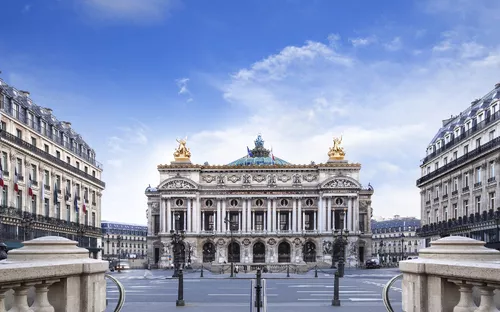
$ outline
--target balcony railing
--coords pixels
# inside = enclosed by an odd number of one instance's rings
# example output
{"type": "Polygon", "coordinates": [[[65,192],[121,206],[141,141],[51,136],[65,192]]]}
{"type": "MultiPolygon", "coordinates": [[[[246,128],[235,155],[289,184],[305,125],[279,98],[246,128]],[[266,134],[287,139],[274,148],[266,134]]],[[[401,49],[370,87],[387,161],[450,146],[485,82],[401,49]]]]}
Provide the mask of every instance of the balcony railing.
{"type": "Polygon", "coordinates": [[[442,197],[443,201],[444,200],[448,199],[448,194],[444,194],[442,197]]]}
{"type": "Polygon", "coordinates": [[[470,190],[469,186],[464,187],[462,188],[462,192],[468,192],[470,190]]]}
{"type": "Polygon", "coordinates": [[[97,236],[101,236],[102,233],[101,228],[96,227],[77,223],[51,217],[47,217],[44,215],[30,213],[19,209],[14,207],[0,206],[0,216],[9,218],[14,219],[22,220],[30,217],[33,222],[33,229],[55,229],[58,231],[64,231],[74,233],[76,233],[78,230],[83,231],[87,234],[97,236]]]}
{"type": "Polygon", "coordinates": [[[478,188],[482,186],[482,182],[478,182],[474,184],[474,188],[478,188]]]}
{"type": "Polygon", "coordinates": [[[496,227],[500,222],[500,207],[496,210],[492,209],[478,213],[462,216],[457,219],[456,218],[429,224],[424,225],[419,229],[417,229],[416,234],[421,237],[440,236],[445,236],[451,234],[467,233],[476,230],[484,229],[485,227],[492,228],[496,227]]]}
{"type": "Polygon", "coordinates": [[[46,184],[45,183],[44,188],[45,190],[49,190],[50,192],[50,185],[46,184]]]}
{"type": "Polygon", "coordinates": [[[452,190],[452,196],[454,196],[458,194],[458,190],[454,190],[453,192],[452,190]]]}
{"type": "Polygon", "coordinates": [[[496,178],[495,177],[491,177],[489,178],[488,179],[488,183],[491,183],[496,182],[496,178]]]}
{"type": "Polygon", "coordinates": [[[417,186],[421,185],[421,184],[431,180],[436,177],[452,169],[458,168],[458,167],[479,156],[484,153],[489,152],[499,147],[500,147],[500,136],[494,139],[475,149],[462,156],[435,170],[422,177],[417,180],[417,186]]]}
{"type": "Polygon", "coordinates": [[[422,165],[428,162],[437,156],[451,149],[456,145],[461,142],[468,138],[477,132],[483,129],[488,125],[493,122],[499,119],[500,115],[500,111],[497,111],[495,114],[491,115],[481,122],[476,125],[472,126],[472,128],[464,132],[457,137],[451,140],[447,143],[441,148],[432,153],[427,156],[422,160],[422,165]]]}
{"type": "Polygon", "coordinates": [[[42,150],[23,140],[3,130],[0,130],[0,138],[8,141],[28,150],[33,153],[46,159],[50,162],[54,163],[72,172],[101,186],[101,187],[105,187],[105,183],[98,179],[81,170],[80,170],[42,150]]]}

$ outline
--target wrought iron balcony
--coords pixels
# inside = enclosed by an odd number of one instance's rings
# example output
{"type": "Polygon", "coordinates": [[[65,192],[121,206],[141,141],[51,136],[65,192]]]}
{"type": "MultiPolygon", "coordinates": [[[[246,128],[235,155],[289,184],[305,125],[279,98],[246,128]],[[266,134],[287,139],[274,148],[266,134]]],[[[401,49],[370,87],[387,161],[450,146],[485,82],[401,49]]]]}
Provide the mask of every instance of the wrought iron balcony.
{"type": "Polygon", "coordinates": [[[418,179],[416,184],[418,186],[433,179],[446,172],[452,169],[456,169],[461,166],[465,164],[471,160],[487,152],[490,152],[499,147],[500,147],[500,136],[494,139],[460,157],[437,169],[418,179]]]}
{"type": "Polygon", "coordinates": [[[495,177],[491,177],[489,178],[488,179],[488,183],[491,183],[496,182],[496,178],[495,177]]]}
{"type": "Polygon", "coordinates": [[[45,190],[49,190],[50,192],[50,185],[45,184],[44,187],[45,190]]]}
{"type": "Polygon", "coordinates": [[[468,192],[470,190],[469,186],[464,187],[462,188],[462,192],[468,192]]]}
{"type": "Polygon", "coordinates": [[[454,190],[453,192],[452,190],[452,196],[454,196],[458,194],[458,190],[454,190]]]}
{"type": "Polygon", "coordinates": [[[444,194],[442,197],[443,201],[444,200],[448,199],[448,194],[444,194]]]}
{"type": "Polygon", "coordinates": [[[474,188],[478,188],[482,186],[482,182],[478,182],[474,184],[474,188]]]}
{"type": "MultiPolygon", "coordinates": [[[[106,187],[104,182],[81,170],[76,168],[56,157],[17,137],[9,133],[4,130],[0,130],[0,139],[4,140],[17,145],[22,148],[26,149],[35,154],[39,156],[44,158],[50,162],[62,167],[72,172],[101,186],[102,187],[106,187]]],[[[21,176],[19,176],[19,180],[21,180],[21,176]]]]}

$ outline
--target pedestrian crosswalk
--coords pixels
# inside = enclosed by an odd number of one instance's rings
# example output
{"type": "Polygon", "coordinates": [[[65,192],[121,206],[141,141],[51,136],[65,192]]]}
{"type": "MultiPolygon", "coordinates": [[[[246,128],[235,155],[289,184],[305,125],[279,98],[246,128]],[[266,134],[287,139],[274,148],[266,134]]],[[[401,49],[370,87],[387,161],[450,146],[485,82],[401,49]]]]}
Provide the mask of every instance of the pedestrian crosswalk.
{"type": "MultiPolygon", "coordinates": [[[[290,289],[291,291],[296,293],[296,300],[300,302],[312,302],[331,301],[333,296],[333,285],[330,283],[299,283],[295,284],[285,283],[278,283],[290,289]]],[[[341,285],[339,288],[339,296],[341,300],[355,302],[382,302],[382,296],[381,292],[378,288],[362,289],[358,286],[350,285],[341,285]]]]}

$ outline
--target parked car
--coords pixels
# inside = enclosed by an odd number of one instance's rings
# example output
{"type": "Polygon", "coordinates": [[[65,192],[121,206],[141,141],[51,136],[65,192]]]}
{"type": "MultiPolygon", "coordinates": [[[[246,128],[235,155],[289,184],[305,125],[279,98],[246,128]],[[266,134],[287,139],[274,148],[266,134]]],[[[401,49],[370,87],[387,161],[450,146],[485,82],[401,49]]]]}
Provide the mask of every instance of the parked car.
{"type": "Polygon", "coordinates": [[[375,258],[373,258],[366,261],[365,265],[367,269],[374,268],[381,268],[379,260],[375,258]]]}

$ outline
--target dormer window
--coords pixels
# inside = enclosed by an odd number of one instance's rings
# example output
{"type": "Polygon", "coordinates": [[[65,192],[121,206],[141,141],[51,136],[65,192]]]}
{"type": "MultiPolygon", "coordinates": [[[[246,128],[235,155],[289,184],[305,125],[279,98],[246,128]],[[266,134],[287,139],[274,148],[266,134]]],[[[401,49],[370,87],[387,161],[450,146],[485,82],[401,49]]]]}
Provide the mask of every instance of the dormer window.
{"type": "Polygon", "coordinates": [[[465,123],[465,130],[467,131],[471,129],[471,126],[472,122],[473,121],[469,120],[465,123]]]}
{"type": "Polygon", "coordinates": [[[482,111],[481,113],[477,115],[477,123],[478,123],[484,120],[484,114],[482,111]]]}

